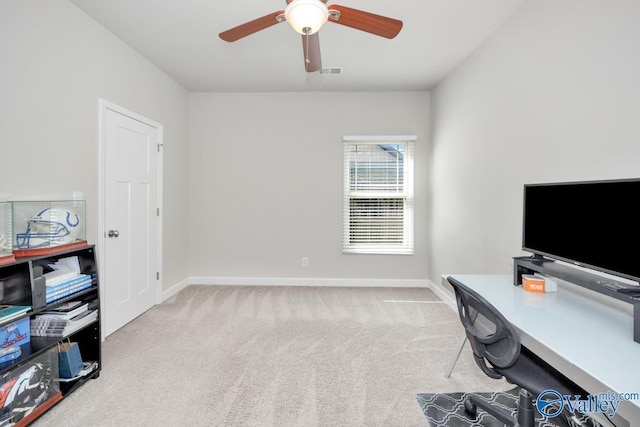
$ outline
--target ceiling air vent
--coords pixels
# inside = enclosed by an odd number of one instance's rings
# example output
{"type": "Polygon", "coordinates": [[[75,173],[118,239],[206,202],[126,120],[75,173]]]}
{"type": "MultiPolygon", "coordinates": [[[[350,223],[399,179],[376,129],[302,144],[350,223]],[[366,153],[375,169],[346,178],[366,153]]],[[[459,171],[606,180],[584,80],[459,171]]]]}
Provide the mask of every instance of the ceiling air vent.
{"type": "Polygon", "coordinates": [[[340,67],[324,67],[319,70],[319,74],[322,75],[342,75],[342,68],[340,67]]]}

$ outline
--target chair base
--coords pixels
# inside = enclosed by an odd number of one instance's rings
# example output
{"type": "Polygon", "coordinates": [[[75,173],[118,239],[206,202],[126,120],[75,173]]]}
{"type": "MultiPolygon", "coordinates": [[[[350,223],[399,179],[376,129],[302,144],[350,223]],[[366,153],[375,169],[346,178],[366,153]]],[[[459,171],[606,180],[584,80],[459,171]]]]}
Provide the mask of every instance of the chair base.
{"type": "Polygon", "coordinates": [[[491,404],[472,394],[464,403],[465,409],[468,414],[475,417],[478,408],[482,409],[503,423],[511,427],[535,427],[535,413],[533,405],[533,396],[525,389],[521,388],[519,392],[519,400],[517,406],[515,419],[511,413],[503,408],[491,405],[491,404]]]}

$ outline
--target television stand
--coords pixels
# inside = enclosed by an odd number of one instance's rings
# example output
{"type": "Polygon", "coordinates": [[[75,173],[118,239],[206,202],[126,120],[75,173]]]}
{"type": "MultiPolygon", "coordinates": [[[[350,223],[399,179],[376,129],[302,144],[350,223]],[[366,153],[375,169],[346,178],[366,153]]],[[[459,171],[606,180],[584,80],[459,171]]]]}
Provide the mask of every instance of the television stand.
{"type": "Polygon", "coordinates": [[[631,304],[633,307],[633,338],[635,342],[640,343],[640,297],[617,291],[620,288],[630,288],[634,285],[627,285],[618,282],[614,279],[610,279],[577,269],[567,265],[556,263],[555,261],[547,259],[538,255],[526,257],[514,257],[514,270],[513,285],[517,286],[522,284],[522,274],[535,274],[533,273],[545,274],[577,285],[618,300],[631,304]]]}

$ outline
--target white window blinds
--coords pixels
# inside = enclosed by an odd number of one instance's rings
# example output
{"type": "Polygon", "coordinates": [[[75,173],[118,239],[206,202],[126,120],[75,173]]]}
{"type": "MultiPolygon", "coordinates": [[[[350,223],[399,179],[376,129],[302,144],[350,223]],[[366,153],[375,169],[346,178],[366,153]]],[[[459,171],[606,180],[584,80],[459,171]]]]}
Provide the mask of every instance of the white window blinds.
{"type": "Polygon", "coordinates": [[[343,252],[363,253],[413,254],[413,202],[414,198],[413,183],[413,156],[415,136],[345,136],[343,140],[344,148],[344,185],[343,252]]]}

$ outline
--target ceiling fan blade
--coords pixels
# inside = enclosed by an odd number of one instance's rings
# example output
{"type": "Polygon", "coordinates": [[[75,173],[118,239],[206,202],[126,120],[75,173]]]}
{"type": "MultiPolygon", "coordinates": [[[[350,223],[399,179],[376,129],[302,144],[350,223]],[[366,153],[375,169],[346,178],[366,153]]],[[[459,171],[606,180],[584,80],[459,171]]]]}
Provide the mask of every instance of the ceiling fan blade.
{"type": "Polygon", "coordinates": [[[340,24],[383,37],[390,39],[394,38],[400,31],[403,25],[402,21],[371,13],[338,5],[328,6],[329,11],[335,10],[340,12],[338,19],[333,18],[330,13],[328,21],[340,24]]]}
{"type": "Polygon", "coordinates": [[[278,11],[272,13],[240,25],[223,32],[219,33],[219,37],[223,40],[229,42],[233,42],[247,36],[281,22],[275,17],[282,15],[285,11],[278,11]]]}
{"type": "Polygon", "coordinates": [[[304,57],[305,61],[305,70],[308,72],[313,72],[318,71],[322,67],[321,60],[321,55],[318,32],[310,35],[302,35],[302,40],[304,57]]]}

